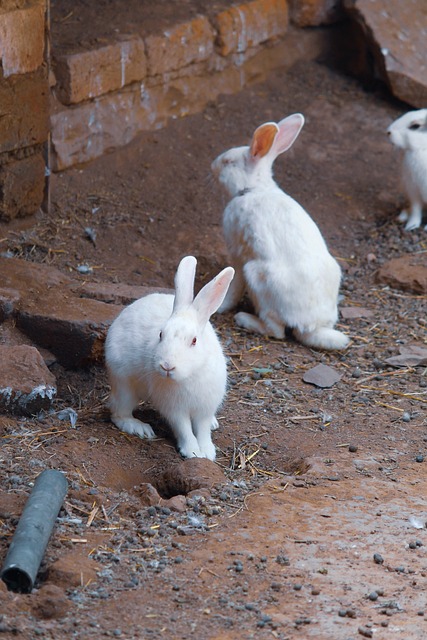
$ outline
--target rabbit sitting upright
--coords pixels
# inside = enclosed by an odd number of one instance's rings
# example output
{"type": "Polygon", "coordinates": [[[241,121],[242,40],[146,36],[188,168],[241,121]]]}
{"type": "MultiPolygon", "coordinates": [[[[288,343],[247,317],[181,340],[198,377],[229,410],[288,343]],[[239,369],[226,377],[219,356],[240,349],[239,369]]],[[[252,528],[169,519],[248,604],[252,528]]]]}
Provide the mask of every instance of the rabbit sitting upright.
{"type": "Polygon", "coordinates": [[[151,426],[133,417],[133,411],[140,401],[150,400],[155,409],[168,421],[176,438],[178,450],[184,458],[197,457],[215,459],[215,448],[211,439],[211,429],[218,426],[215,414],[225,395],[227,374],[225,358],[218,338],[208,319],[222,303],[235,271],[229,266],[203,287],[193,301],[196,260],[192,255],[181,259],[175,278],[175,294],[153,293],[134,302],[123,310],[114,321],[108,331],[105,349],[106,362],[111,386],[110,407],[112,420],[118,428],[127,433],[149,438],[155,437],[151,426]]]}
{"type": "Polygon", "coordinates": [[[410,211],[403,210],[398,217],[401,222],[406,222],[405,229],[410,230],[418,228],[421,224],[423,206],[427,205],[427,108],[408,112],[394,121],[387,130],[388,134],[393,145],[403,150],[402,175],[403,186],[410,204],[410,211]]]}
{"type": "Polygon", "coordinates": [[[224,211],[223,230],[231,262],[236,272],[220,312],[227,311],[235,307],[246,289],[258,315],[240,312],[235,315],[235,321],[241,327],[280,339],[284,337],[286,326],[292,328],[295,337],[306,346],[323,349],[344,349],[350,339],[333,327],[337,320],[337,302],[341,276],[340,266],[329,252],[317,225],[300,205],[280,189],[273,179],[272,166],[276,157],[288,149],[296,139],[304,123],[303,115],[296,113],[277,123],[268,122],[257,128],[253,135],[251,145],[231,149],[217,157],[212,164],[212,169],[231,198],[224,211]]]}

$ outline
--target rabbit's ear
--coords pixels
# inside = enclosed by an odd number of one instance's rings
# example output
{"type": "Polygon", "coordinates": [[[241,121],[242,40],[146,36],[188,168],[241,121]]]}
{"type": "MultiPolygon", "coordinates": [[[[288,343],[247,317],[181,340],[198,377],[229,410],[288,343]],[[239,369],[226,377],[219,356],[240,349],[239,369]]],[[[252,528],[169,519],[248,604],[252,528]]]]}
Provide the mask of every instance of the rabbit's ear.
{"type": "Polygon", "coordinates": [[[298,136],[304,124],[305,120],[303,115],[299,113],[295,113],[280,121],[278,124],[279,131],[274,140],[273,149],[275,156],[276,157],[291,147],[298,136]]]}
{"type": "Polygon", "coordinates": [[[234,276],[234,270],[232,267],[228,267],[223,270],[211,281],[202,288],[194,300],[193,306],[197,313],[198,319],[201,325],[204,326],[207,322],[212,314],[216,311],[223,302],[229,286],[234,276]]]}
{"type": "Polygon", "coordinates": [[[258,160],[268,154],[279,131],[279,126],[275,123],[270,122],[260,125],[254,132],[250,148],[251,157],[258,160]]]}
{"type": "Polygon", "coordinates": [[[175,296],[173,308],[173,312],[182,307],[188,306],[192,303],[194,294],[194,284],[197,260],[192,256],[185,256],[180,262],[176,273],[174,282],[175,284],[175,296]]]}

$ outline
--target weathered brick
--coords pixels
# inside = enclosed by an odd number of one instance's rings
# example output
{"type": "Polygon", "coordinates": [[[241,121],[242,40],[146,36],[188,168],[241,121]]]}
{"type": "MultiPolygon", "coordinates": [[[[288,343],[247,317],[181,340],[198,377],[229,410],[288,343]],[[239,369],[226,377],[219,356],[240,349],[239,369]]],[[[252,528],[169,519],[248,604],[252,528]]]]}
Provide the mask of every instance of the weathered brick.
{"type": "Polygon", "coordinates": [[[87,162],[101,155],[110,149],[122,146],[130,142],[139,131],[150,128],[159,121],[155,107],[150,100],[150,94],[138,85],[119,93],[113,93],[73,107],[58,107],[51,116],[52,165],[53,171],[59,171],[75,164],[87,162]]]}
{"type": "MultiPolygon", "coordinates": [[[[77,297],[89,298],[110,304],[123,305],[127,305],[144,296],[154,293],[164,293],[173,294],[174,290],[156,287],[142,286],[111,283],[97,283],[85,281],[84,283],[76,283],[69,288],[77,297]]],[[[0,319],[1,317],[1,287],[0,289],[0,319]]]]}
{"type": "Polygon", "coordinates": [[[42,143],[47,140],[49,127],[49,91],[47,73],[45,67],[41,67],[36,72],[18,76],[14,75],[0,81],[0,154],[6,152],[42,143]]]}
{"type": "Polygon", "coordinates": [[[39,153],[20,160],[13,161],[0,167],[0,220],[7,221],[17,217],[23,217],[35,213],[41,205],[43,200],[45,183],[45,164],[43,156],[39,153]]]}
{"type": "Polygon", "coordinates": [[[108,327],[121,310],[122,306],[100,302],[96,300],[80,297],[72,292],[72,287],[76,287],[77,283],[58,270],[47,265],[37,264],[14,258],[0,258],[0,272],[2,276],[2,288],[0,292],[0,300],[2,307],[13,320],[17,328],[39,346],[50,350],[64,366],[72,368],[103,361],[103,346],[108,327]]]}
{"type": "Polygon", "coordinates": [[[135,81],[141,81],[145,78],[147,67],[143,40],[137,37],[118,41],[98,48],[62,56],[54,57],[55,73],[57,84],[55,89],[59,100],[65,104],[73,104],[117,90],[135,81]]]}
{"type": "Polygon", "coordinates": [[[299,27],[318,26],[324,24],[331,24],[343,18],[342,0],[289,0],[290,8],[290,18],[293,24],[299,27]]]}
{"type": "Polygon", "coordinates": [[[216,46],[219,53],[224,56],[234,53],[244,53],[247,49],[269,40],[284,35],[288,27],[288,7],[287,0],[256,0],[243,4],[235,5],[215,16],[213,22],[217,30],[216,46]]]}
{"type": "Polygon", "coordinates": [[[20,415],[30,416],[38,413],[42,410],[48,410],[51,406],[57,391],[55,377],[48,369],[40,353],[35,347],[22,345],[11,347],[0,344],[0,411],[20,415]]]}
{"type": "Polygon", "coordinates": [[[19,329],[40,346],[45,348],[54,353],[60,363],[66,368],[75,368],[103,361],[104,343],[108,328],[123,307],[107,304],[95,300],[78,298],[56,290],[52,292],[46,292],[42,297],[35,299],[31,297],[22,299],[16,314],[16,325],[19,329]]]}
{"type": "Polygon", "coordinates": [[[179,24],[160,35],[150,35],[145,40],[148,65],[148,75],[153,76],[163,74],[176,70],[194,63],[208,59],[214,49],[214,31],[207,18],[203,16],[199,16],[188,22],[179,24]]]}
{"type": "Polygon", "coordinates": [[[32,2],[27,6],[13,10],[0,9],[0,60],[4,77],[8,77],[15,74],[22,74],[34,71],[42,65],[45,45],[45,2],[37,1],[32,2]]]}
{"type": "Polygon", "coordinates": [[[247,84],[263,77],[267,69],[289,66],[302,57],[313,59],[319,55],[324,47],[324,35],[322,31],[307,30],[301,33],[289,32],[272,47],[248,49],[244,54],[233,53],[227,59],[217,55],[211,56],[208,61],[190,65],[166,81],[158,82],[159,76],[150,79],[149,86],[136,83],[123,91],[98,98],[89,103],[83,103],[68,108],[58,104],[52,117],[53,170],[58,171],[77,164],[90,161],[111,149],[127,143],[139,132],[164,126],[170,117],[181,117],[201,111],[209,101],[214,100],[222,93],[231,94],[241,89],[247,84]],[[205,81],[208,74],[209,82],[205,81]]]}

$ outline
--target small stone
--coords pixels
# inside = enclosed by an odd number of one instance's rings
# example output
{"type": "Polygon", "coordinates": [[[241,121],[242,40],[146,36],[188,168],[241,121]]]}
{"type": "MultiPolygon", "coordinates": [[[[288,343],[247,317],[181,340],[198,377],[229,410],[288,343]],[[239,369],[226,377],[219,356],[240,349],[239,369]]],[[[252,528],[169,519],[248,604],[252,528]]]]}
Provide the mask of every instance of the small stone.
{"type": "Polygon", "coordinates": [[[424,460],[424,456],[420,454],[421,455],[417,455],[415,459],[417,463],[422,463],[424,460]]]}
{"type": "Polygon", "coordinates": [[[331,387],[341,380],[342,374],[327,365],[320,364],[305,372],[302,378],[304,382],[314,385],[321,388],[327,388],[331,387]]]}
{"type": "Polygon", "coordinates": [[[403,418],[401,418],[403,422],[410,422],[411,418],[411,416],[409,412],[403,412],[402,417],[403,418]]]}
{"type": "Polygon", "coordinates": [[[349,445],[348,449],[350,453],[356,453],[358,451],[358,447],[355,445],[349,445]]]}
{"type": "Polygon", "coordinates": [[[298,583],[293,585],[293,589],[296,591],[300,591],[302,589],[302,585],[298,583]]]}
{"type": "Polygon", "coordinates": [[[383,564],[384,562],[384,560],[380,553],[374,553],[373,558],[375,563],[378,564],[383,564]]]}
{"type": "Polygon", "coordinates": [[[372,601],[376,601],[378,598],[378,594],[375,590],[368,595],[368,599],[372,601]]]}

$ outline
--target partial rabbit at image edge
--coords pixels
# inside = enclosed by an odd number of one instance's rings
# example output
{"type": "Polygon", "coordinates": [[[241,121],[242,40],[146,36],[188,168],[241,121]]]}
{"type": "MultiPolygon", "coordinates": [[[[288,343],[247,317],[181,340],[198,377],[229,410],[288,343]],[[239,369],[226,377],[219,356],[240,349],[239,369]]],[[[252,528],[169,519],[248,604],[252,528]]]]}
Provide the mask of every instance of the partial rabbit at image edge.
{"type": "Polygon", "coordinates": [[[408,112],[394,121],[387,130],[391,142],[395,147],[403,152],[401,172],[402,185],[409,202],[409,211],[403,210],[398,217],[399,221],[406,222],[405,230],[411,230],[419,228],[422,222],[423,207],[427,206],[427,108],[408,112]]]}

